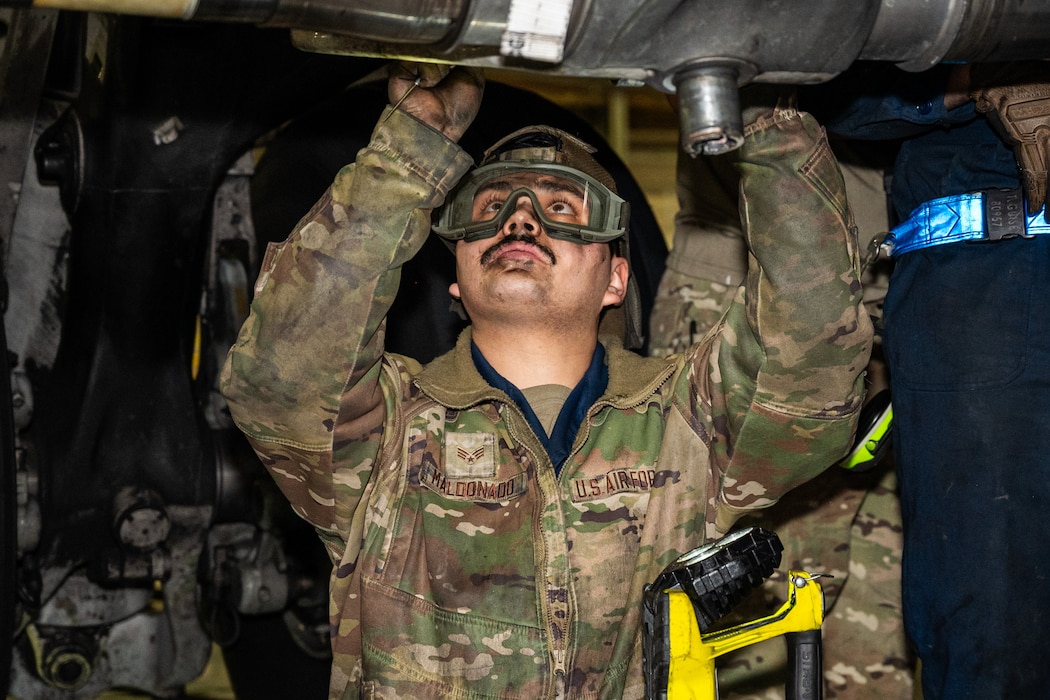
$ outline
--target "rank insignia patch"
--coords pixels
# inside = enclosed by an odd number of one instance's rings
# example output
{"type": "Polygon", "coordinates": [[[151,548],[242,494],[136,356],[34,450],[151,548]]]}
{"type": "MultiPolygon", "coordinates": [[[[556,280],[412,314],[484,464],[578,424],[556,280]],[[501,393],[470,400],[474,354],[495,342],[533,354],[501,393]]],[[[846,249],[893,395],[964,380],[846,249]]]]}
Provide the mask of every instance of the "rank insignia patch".
{"type": "Polygon", "coordinates": [[[447,477],[452,479],[475,478],[493,478],[496,474],[496,446],[495,435],[490,433],[447,433],[445,437],[446,442],[445,457],[446,461],[445,470],[447,477]]]}

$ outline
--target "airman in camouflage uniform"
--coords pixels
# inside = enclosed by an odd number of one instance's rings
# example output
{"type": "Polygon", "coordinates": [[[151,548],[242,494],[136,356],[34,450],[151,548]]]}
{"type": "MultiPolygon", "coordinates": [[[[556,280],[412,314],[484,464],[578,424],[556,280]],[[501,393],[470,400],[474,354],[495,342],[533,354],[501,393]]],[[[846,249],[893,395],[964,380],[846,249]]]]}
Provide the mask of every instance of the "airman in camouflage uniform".
{"type": "MultiPolygon", "coordinates": [[[[430,231],[430,215],[472,163],[455,142],[472,119],[480,93],[470,71],[457,68],[434,87],[429,80],[384,113],[368,144],[284,242],[269,249],[264,261],[251,314],[224,368],[223,387],[232,415],[299,514],[315,526],[331,555],[332,698],[642,698],[644,693],[640,636],[642,590],[671,560],[728,530],[741,515],[768,506],[839,459],[850,443],[863,395],[863,371],[871,349],[872,329],[861,303],[856,239],[839,172],[822,130],[812,118],[785,104],[748,125],[740,162],[748,240],[756,256],[746,286],[707,341],[669,359],[642,358],[597,332],[602,306],[623,302],[626,261],[604,246],[550,238],[524,195],[494,238],[456,243],[458,291],[473,323],[453,351],[427,365],[383,351],[383,320],[398,285],[399,267],[418,250],[430,231]],[[587,396],[572,418],[565,457],[553,460],[512,380],[533,371],[545,377],[574,366],[573,384],[587,396]],[[532,239],[513,243],[516,258],[487,269],[480,259],[512,237],[512,229],[532,239]],[[577,292],[548,289],[553,276],[577,292]],[[557,262],[535,252],[541,244],[557,254],[557,262]],[[507,379],[497,389],[483,374],[507,379]],[[483,296],[479,279],[496,291],[483,296]]],[[[549,156],[593,172],[594,161],[565,133],[549,156]]],[[[401,98],[412,81],[394,76],[389,86],[392,103],[401,98]]]]}
{"type": "MultiPolygon", "coordinates": [[[[832,574],[823,580],[826,616],[823,629],[825,697],[853,700],[910,700],[913,693],[913,659],[904,634],[901,604],[902,525],[893,464],[887,462],[871,473],[856,474],[835,468],[786,495],[775,506],[747,517],[746,525],[759,525],[777,533],[785,546],[782,569],[767,581],[761,593],[734,612],[734,622],[766,616],[783,604],[787,589],[786,572],[789,568],[832,574]]],[[[649,349],[655,357],[683,351],[717,324],[746,275],[747,251],[736,212],[738,177],[732,165],[735,155],[693,159],[679,152],[677,180],[680,208],[675,217],[675,238],[651,317],[649,349]]],[[[787,653],[783,639],[771,639],[729,654],[718,660],[720,696],[727,700],[783,699],[787,653]]],[[[862,241],[887,228],[886,199],[879,170],[851,164],[853,157],[849,152],[841,163],[851,206],[859,222],[862,241]]],[[[879,318],[886,287],[886,271],[875,265],[864,276],[866,305],[871,316],[879,318]]],[[[870,394],[886,386],[882,357],[873,357],[869,370],[870,394]]]]}

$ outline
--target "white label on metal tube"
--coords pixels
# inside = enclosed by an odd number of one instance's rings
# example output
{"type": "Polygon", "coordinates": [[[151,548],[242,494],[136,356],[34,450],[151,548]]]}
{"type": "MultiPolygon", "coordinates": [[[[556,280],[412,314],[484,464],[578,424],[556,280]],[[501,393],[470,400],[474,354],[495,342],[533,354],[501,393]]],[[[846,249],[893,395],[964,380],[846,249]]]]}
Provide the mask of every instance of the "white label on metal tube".
{"type": "Polygon", "coordinates": [[[518,57],[552,63],[556,63],[562,61],[573,0],[511,0],[506,29],[502,36],[500,53],[505,56],[518,57]]]}

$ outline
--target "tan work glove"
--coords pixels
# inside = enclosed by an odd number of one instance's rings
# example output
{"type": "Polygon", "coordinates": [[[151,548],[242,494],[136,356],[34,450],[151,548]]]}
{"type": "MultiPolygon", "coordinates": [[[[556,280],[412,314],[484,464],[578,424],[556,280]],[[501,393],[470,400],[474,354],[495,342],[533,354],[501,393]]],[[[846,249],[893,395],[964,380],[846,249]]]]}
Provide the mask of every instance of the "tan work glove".
{"type": "MultiPolygon", "coordinates": [[[[985,113],[1008,142],[1013,146],[1028,204],[1028,213],[1033,214],[1050,201],[1047,197],[1047,170],[1050,159],[1050,62],[1032,61],[1026,62],[972,65],[970,73],[970,96],[975,102],[977,111],[985,113]]],[[[1048,205],[1044,218],[1050,210],[1048,205]]]]}

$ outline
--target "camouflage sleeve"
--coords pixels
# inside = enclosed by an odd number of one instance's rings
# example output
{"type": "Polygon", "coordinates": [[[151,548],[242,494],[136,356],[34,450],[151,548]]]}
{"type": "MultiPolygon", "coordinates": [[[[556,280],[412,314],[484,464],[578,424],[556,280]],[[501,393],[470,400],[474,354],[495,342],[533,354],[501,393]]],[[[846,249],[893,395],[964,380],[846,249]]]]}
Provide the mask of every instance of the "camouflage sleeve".
{"type": "Polygon", "coordinates": [[[381,448],[376,441],[387,415],[379,384],[383,344],[383,321],[399,285],[400,267],[419,250],[430,230],[430,213],[472,163],[468,155],[453,142],[408,115],[387,109],[355,164],[343,167],[328,190],[284,242],[269,247],[259,276],[251,312],[227,358],[220,383],[232,415],[299,514],[330,536],[346,528],[345,516],[364,489],[375,453],[381,448]],[[361,438],[362,448],[353,452],[356,463],[332,468],[333,437],[336,425],[341,425],[340,440],[361,438]],[[334,481],[340,484],[337,516],[334,481]]]}
{"type": "Polygon", "coordinates": [[[811,116],[787,107],[748,126],[737,164],[741,177],[740,210],[750,253],[743,302],[730,307],[713,349],[713,417],[726,439],[715,444],[722,482],[717,504],[717,527],[723,531],[745,510],[771,505],[786,492],[833,464],[849,447],[863,395],[863,376],[873,341],[872,325],[863,307],[857,232],[847,203],[843,178],[822,129],[811,116]]]}

